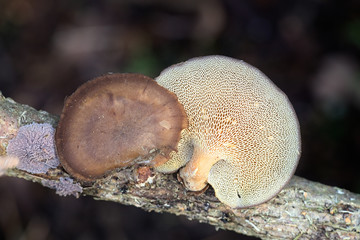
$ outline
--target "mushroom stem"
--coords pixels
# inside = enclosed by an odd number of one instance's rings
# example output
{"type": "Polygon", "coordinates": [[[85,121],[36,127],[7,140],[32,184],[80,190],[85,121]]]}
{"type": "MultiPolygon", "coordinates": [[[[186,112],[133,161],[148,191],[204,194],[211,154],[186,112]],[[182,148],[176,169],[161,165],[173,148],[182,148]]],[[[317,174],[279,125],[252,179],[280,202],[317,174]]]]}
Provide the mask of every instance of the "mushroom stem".
{"type": "Polygon", "coordinates": [[[186,165],[185,167],[180,170],[180,176],[184,184],[188,190],[193,191],[200,191],[207,186],[207,179],[211,168],[219,159],[219,157],[212,155],[206,151],[195,145],[193,155],[190,161],[186,165]]]}

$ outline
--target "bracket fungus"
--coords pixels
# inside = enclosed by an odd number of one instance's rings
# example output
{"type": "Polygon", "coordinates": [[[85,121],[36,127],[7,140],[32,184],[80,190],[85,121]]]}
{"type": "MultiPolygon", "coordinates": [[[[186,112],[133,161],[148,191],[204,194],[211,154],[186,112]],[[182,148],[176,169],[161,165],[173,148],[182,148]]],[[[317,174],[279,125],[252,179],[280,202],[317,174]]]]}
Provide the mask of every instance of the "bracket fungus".
{"type": "Polygon", "coordinates": [[[88,181],[101,177],[108,171],[115,168],[124,167],[137,163],[143,163],[152,166],[160,165],[169,159],[169,153],[177,150],[177,144],[180,138],[180,131],[188,126],[184,109],[174,94],[159,85],[152,79],[140,74],[108,74],[87,82],[78,88],[71,96],[66,99],[64,108],[55,134],[56,146],[60,161],[65,170],[79,180],[88,181]]]}
{"type": "Polygon", "coordinates": [[[216,195],[220,201],[231,207],[236,208],[248,207],[265,202],[277,194],[289,180],[296,169],[301,149],[299,124],[294,110],[286,95],[268,78],[258,69],[240,60],[222,56],[207,56],[192,59],[165,69],[155,80],[162,86],[175,93],[182,104],[188,117],[189,125],[182,133],[177,152],[172,152],[170,161],[156,168],[162,172],[172,172],[181,167],[180,175],[186,188],[192,191],[200,191],[209,183],[214,189],[216,195]]]}

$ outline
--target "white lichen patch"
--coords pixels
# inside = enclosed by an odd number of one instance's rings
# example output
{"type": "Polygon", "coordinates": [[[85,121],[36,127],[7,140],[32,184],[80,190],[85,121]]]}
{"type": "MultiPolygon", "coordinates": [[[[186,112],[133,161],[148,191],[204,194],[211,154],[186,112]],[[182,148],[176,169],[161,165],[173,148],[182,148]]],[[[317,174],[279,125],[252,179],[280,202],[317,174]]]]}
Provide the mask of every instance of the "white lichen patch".
{"type": "Polygon", "coordinates": [[[20,127],[16,137],[9,141],[7,148],[7,152],[8,156],[13,156],[18,158],[19,162],[16,167],[21,170],[36,174],[41,173],[45,173],[51,168],[55,168],[59,165],[59,161],[56,155],[55,144],[54,139],[55,129],[51,125],[47,123],[41,124],[34,123],[20,127]]]}

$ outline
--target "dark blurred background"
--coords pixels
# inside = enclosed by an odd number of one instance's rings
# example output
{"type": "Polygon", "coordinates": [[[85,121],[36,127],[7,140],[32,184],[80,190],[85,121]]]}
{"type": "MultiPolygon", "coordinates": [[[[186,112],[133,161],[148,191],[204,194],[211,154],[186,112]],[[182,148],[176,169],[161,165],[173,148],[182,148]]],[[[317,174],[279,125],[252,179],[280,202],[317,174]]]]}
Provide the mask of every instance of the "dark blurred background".
{"type": "MultiPolygon", "coordinates": [[[[36,0],[0,0],[0,89],[4,95],[17,101],[54,114],[60,114],[65,96],[70,95],[79,85],[92,78],[108,72],[136,72],[155,77],[168,66],[197,56],[219,54],[241,59],[259,68],[288,95],[298,115],[302,131],[303,152],[296,174],[314,181],[336,186],[360,193],[359,163],[360,155],[360,1],[296,0],[264,0],[246,1],[230,0],[184,1],[150,0],[121,1],[109,0],[76,0],[68,1],[36,0]]],[[[208,239],[252,239],[229,231],[217,231],[214,227],[166,214],[147,213],[139,209],[112,203],[96,201],[86,197],[78,199],[58,197],[53,191],[35,184],[3,176],[0,180],[0,239],[208,239]]]]}

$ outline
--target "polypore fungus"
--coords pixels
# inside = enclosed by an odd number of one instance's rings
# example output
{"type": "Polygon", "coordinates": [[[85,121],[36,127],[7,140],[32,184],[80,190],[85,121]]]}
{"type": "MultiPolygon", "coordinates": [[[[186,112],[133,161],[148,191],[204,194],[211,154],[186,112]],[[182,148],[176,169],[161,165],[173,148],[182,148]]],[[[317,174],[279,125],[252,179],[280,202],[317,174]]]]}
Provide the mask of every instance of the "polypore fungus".
{"type": "Polygon", "coordinates": [[[180,175],[187,189],[194,191],[202,190],[209,183],[214,189],[216,195],[220,201],[234,208],[245,207],[256,205],[268,200],[278,193],[289,180],[293,174],[297,165],[300,154],[300,137],[299,126],[296,115],[286,95],[280,90],[260,71],[254,67],[242,61],[222,56],[206,56],[192,59],[165,69],[156,79],[158,83],[176,94],[179,100],[184,106],[189,122],[188,128],[183,130],[181,139],[178,146],[178,152],[171,152],[171,160],[156,169],[163,172],[171,172],[185,165],[180,171],[180,175]]]}
{"type": "Polygon", "coordinates": [[[125,167],[135,163],[142,163],[154,166],[160,165],[168,160],[170,152],[177,150],[177,144],[180,138],[180,131],[188,126],[185,111],[174,94],[159,85],[152,79],[140,74],[110,74],[99,77],[80,86],[66,101],[56,132],[56,145],[61,164],[72,175],[80,180],[88,181],[103,176],[106,172],[115,168],[125,167]]]}
{"type": "Polygon", "coordinates": [[[19,162],[16,167],[21,170],[37,174],[41,173],[45,173],[51,168],[55,168],[59,165],[59,161],[55,153],[55,147],[54,138],[55,130],[50,124],[46,123],[41,124],[37,123],[34,123],[20,127],[16,137],[9,141],[7,148],[7,152],[8,156],[13,156],[18,158],[19,162]]]}

